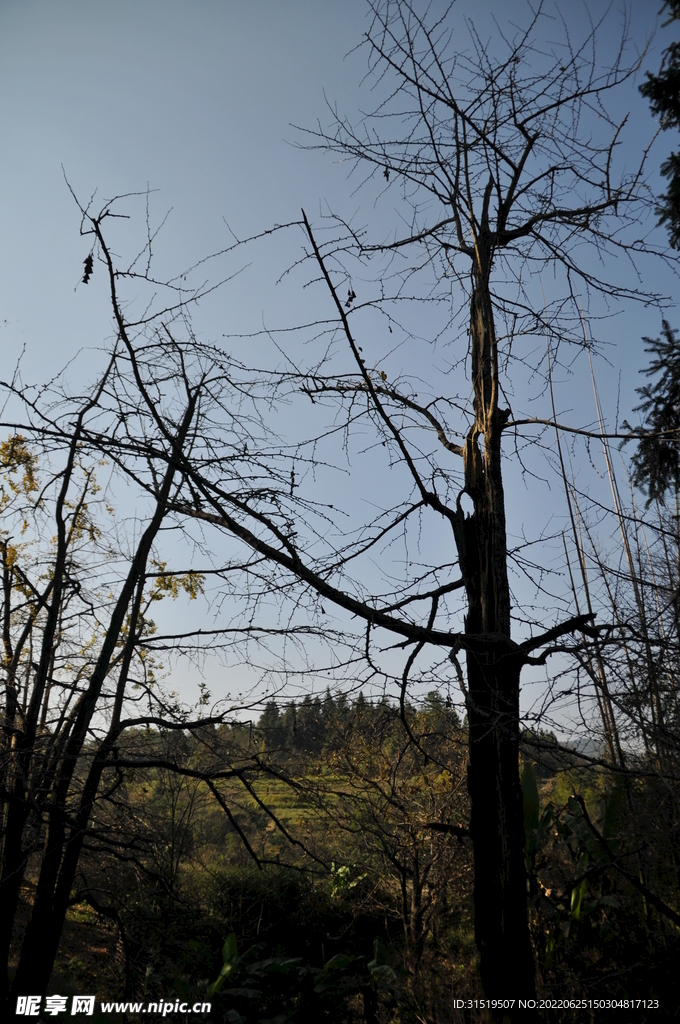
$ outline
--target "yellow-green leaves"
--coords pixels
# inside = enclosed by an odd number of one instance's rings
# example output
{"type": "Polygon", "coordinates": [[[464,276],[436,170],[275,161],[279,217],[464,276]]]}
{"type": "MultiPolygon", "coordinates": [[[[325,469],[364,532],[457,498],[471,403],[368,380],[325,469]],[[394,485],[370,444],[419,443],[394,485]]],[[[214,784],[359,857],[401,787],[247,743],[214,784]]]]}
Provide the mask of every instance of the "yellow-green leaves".
{"type": "MultiPolygon", "coordinates": [[[[586,888],[586,880],[584,876],[576,885],[572,890],[570,909],[571,916],[573,920],[578,920],[581,915],[582,906],[586,888]]],[[[577,866],[577,877],[585,873],[589,861],[589,857],[587,853],[583,853],[579,859],[577,866]]]]}
{"type": "Polygon", "coordinates": [[[234,969],[238,958],[237,947],[237,941],[235,933],[230,933],[225,941],[222,952],[223,958],[223,965],[217,979],[208,987],[207,994],[211,998],[220,991],[225,981],[231,974],[234,969]]]}
{"type": "Polygon", "coordinates": [[[153,601],[158,601],[168,596],[175,601],[181,592],[186,593],[191,601],[200,595],[204,593],[204,586],[205,578],[202,573],[191,571],[181,574],[166,571],[167,567],[166,562],[153,559],[151,563],[156,573],[154,584],[149,599],[153,601]]]}
{"type": "Polygon", "coordinates": [[[13,434],[0,444],[0,509],[6,508],[12,498],[21,495],[27,496],[38,489],[38,483],[36,478],[37,466],[37,458],[31,450],[21,434],[13,434]]]}

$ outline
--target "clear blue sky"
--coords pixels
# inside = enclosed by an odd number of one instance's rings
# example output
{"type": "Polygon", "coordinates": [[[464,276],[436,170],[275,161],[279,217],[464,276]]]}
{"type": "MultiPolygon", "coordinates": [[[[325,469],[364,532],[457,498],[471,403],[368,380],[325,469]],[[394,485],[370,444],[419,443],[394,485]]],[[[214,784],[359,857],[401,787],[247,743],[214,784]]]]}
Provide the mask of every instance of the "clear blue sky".
{"type": "Polygon", "coordinates": [[[102,197],[146,188],[159,189],[155,214],[174,209],[159,249],[175,270],[224,243],[227,236],[222,217],[243,234],[298,215],[303,202],[312,207],[335,186],[327,163],[295,150],[290,122],[311,123],[324,112],[323,88],[355,107],[358,64],[343,60],[362,28],[363,8],[358,0],[233,1],[229,0],[58,0],[1,1],[0,6],[0,131],[2,139],[2,191],[0,195],[0,315],[3,344],[27,343],[30,357],[57,367],[76,345],[94,343],[103,328],[97,321],[97,286],[73,292],[88,245],[77,238],[78,215],[62,178],[61,164],[79,196],[86,198],[97,188],[102,197]]]}
{"type": "MultiPolygon", "coordinates": [[[[40,380],[84,347],[100,344],[110,330],[104,283],[96,273],[89,287],[76,288],[89,245],[78,237],[78,215],[62,177],[62,164],[76,192],[85,199],[96,189],[102,197],[151,187],[159,190],[154,209],[159,216],[172,206],[173,212],[157,247],[162,264],[175,271],[223,245],[228,238],[223,218],[241,235],[297,217],[302,204],[314,217],[326,198],[338,212],[353,213],[361,202],[346,179],[346,167],[322,155],[294,148],[297,136],[291,124],[314,127],[317,118],[327,122],[324,94],[352,117],[369,101],[359,84],[366,67],[364,54],[348,54],[366,28],[366,8],[362,0],[0,0],[0,123],[2,183],[0,194],[0,338],[4,377],[25,344],[24,379],[40,380]]],[[[644,362],[640,334],[658,334],[659,316],[637,310],[612,332],[611,368],[601,365],[603,398],[613,416],[620,369],[623,416],[630,412],[638,367],[644,362]]],[[[300,317],[280,304],[267,311],[256,273],[250,273],[217,314],[214,309],[202,328],[214,338],[239,326],[248,312],[258,325],[261,315],[300,317]]],[[[466,1],[457,8],[459,18],[472,12],[487,33],[493,33],[493,14],[511,20],[524,16],[524,2],[466,1]]],[[[657,24],[658,0],[633,4],[634,32],[641,41],[657,24]]],[[[645,104],[631,85],[635,130],[645,139],[653,126],[645,104]]],[[[574,420],[594,418],[587,387],[561,404],[574,409],[574,420]]],[[[648,60],[654,70],[671,30],[660,31],[648,60]]],[[[590,8],[600,12],[607,4],[594,0],[590,8]]]]}
{"type": "MultiPolygon", "coordinates": [[[[353,0],[0,0],[0,121],[2,184],[0,195],[0,336],[6,356],[24,342],[39,368],[56,367],[80,345],[95,343],[101,332],[98,283],[74,293],[86,247],[77,237],[78,216],[62,179],[62,164],[79,197],[89,196],[96,188],[103,197],[151,186],[159,191],[154,211],[174,210],[158,248],[174,270],[224,243],[223,217],[242,234],[297,216],[302,204],[314,215],[326,199],[344,213],[354,212],[360,201],[351,197],[344,166],[295,148],[293,124],[309,126],[326,117],[324,94],[351,116],[371,100],[358,86],[366,67],[363,53],[346,56],[366,28],[366,4],[353,0]]],[[[522,0],[466,2],[456,6],[459,19],[470,13],[493,35],[492,14],[521,21],[527,8],[522,0]]],[[[635,33],[641,39],[655,27],[657,0],[633,4],[635,33]]],[[[656,66],[665,31],[659,38],[649,65],[656,66]]],[[[636,116],[646,119],[645,106],[635,95],[636,116]]],[[[596,13],[607,5],[599,0],[590,6],[596,13]]],[[[640,127],[644,138],[650,121],[640,127]]]]}

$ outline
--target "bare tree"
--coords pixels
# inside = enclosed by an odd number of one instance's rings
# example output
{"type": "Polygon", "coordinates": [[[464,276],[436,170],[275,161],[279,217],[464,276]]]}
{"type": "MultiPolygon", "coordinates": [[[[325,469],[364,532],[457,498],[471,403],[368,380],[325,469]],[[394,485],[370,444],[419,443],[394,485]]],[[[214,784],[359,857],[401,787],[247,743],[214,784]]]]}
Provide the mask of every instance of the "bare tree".
{"type": "MultiPolygon", "coordinates": [[[[318,228],[302,215],[306,267],[321,285],[324,311],[304,339],[322,348],[308,365],[278,344],[285,370],[255,379],[220,352],[200,345],[186,327],[187,295],[179,284],[167,309],[133,319],[117,295],[125,276],[151,280],[148,271],[118,272],[102,229],[112,207],[83,221],[109,279],[117,339],[106,372],[66,423],[30,404],[37,434],[67,454],[53,472],[57,548],[46,585],[34,583],[25,611],[7,612],[20,637],[12,641],[5,726],[7,778],[0,938],[5,956],[27,855],[46,837],[34,910],[15,983],[22,992],[39,955],[45,985],[96,793],[122,727],[140,720],[123,714],[132,680],[155,702],[140,656],[178,638],[142,635],[147,582],[152,545],[168,523],[206,531],[201,551],[228,549],[216,575],[233,603],[232,623],[219,623],[214,633],[246,639],[241,657],[251,660],[258,637],[312,640],[282,664],[289,673],[336,675],[396,688],[409,743],[423,747],[406,714],[406,695],[413,681],[446,686],[453,677],[464,691],[469,737],[468,779],[475,872],[475,927],[483,984],[489,996],[530,995],[534,990],[534,961],[528,925],[522,793],[518,774],[520,670],[579,644],[570,634],[597,637],[592,610],[565,615],[546,627],[545,612],[515,611],[524,638],[511,637],[510,559],[525,573],[540,572],[521,545],[508,552],[502,441],[510,436],[521,464],[523,444],[556,419],[513,414],[510,389],[524,368],[544,390],[566,344],[583,345],[582,316],[598,314],[597,297],[662,303],[664,297],[641,292],[636,277],[606,276],[609,257],[622,255],[631,263],[656,254],[637,229],[653,204],[640,163],[632,173],[618,155],[626,119],[607,113],[608,97],[631,81],[641,58],[628,56],[626,23],[614,47],[608,25],[587,20],[578,43],[557,14],[542,7],[528,17],[528,27],[487,46],[472,28],[465,51],[454,34],[451,5],[430,20],[407,0],[373,0],[366,46],[381,98],[357,131],[343,118],[312,142],[368,170],[365,187],[397,192],[404,231],[375,241],[341,217],[330,217],[318,228]],[[52,667],[65,600],[78,603],[83,589],[69,585],[75,514],[66,503],[87,447],[108,458],[148,499],[150,508],[107,620],[92,599],[85,608],[103,620],[94,656],[88,648],[80,675],[64,660],[65,685],[52,667]],[[396,484],[374,488],[371,516],[353,519],[324,491],[336,443],[396,484]],[[262,419],[275,401],[307,404],[286,447],[273,440],[262,419]],[[435,359],[427,372],[427,334],[461,382],[453,388],[435,359]],[[418,366],[391,372],[391,341],[398,342],[418,366]],[[45,762],[37,758],[40,713],[51,721],[45,762]],[[21,665],[26,683],[26,725],[14,681],[21,665]],[[555,276],[544,298],[534,278],[545,269],[555,276]],[[35,669],[25,653],[32,636],[41,652],[35,669]],[[93,747],[87,744],[102,716],[106,723],[93,747]],[[561,32],[560,41],[547,43],[546,24],[561,32]],[[49,709],[59,692],[64,698],[51,720],[49,709]],[[270,612],[273,600],[282,610],[276,624],[270,612]]],[[[143,721],[189,727],[165,705],[143,721]]],[[[25,590],[9,553],[9,597],[25,590]]],[[[100,266],[88,257],[86,279],[100,266]]]]}
{"type": "MultiPolygon", "coordinates": [[[[522,810],[518,780],[519,676],[523,663],[545,660],[548,648],[535,660],[529,651],[585,626],[591,615],[563,622],[521,649],[510,638],[510,598],[501,448],[502,433],[522,426],[510,408],[502,374],[521,335],[548,331],[553,345],[575,339],[568,317],[577,323],[579,292],[634,296],[634,288],[593,271],[581,245],[587,238],[601,257],[621,251],[634,255],[644,247],[622,227],[633,223],[649,206],[641,169],[617,172],[616,150],[625,122],[606,113],[606,97],[634,74],[640,60],[626,57],[625,29],[618,49],[599,66],[596,49],[600,27],[592,23],[577,44],[564,26],[561,44],[545,47],[542,21],[550,12],[543,6],[498,51],[472,31],[468,53],[460,49],[449,20],[453,5],[428,22],[411,2],[372,3],[374,17],[367,38],[372,73],[388,80],[392,91],[358,132],[340,118],[333,133],[322,137],[319,145],[348,156],[402,188],[412,213],[408,231],[394,241],[377,245],[353,232],[349,237],[360,260],[374,254],[409,255],[406,271],[392,270],[402,288],[420,266],[432,272],[432,280],[448,289],[452,277],[469,297],[469,367],[473,411],[459,445],[447,444],[463,458],[464,482],[453,507],[447,507],[418,470],[413,476],[422,499],[450,519],[467,600],[465,635],[456,646],[466,651],[470,748],[471,831],[475,855],[475,925],[486,991],[531,990],[533,967],[526,924],[522,810]],[[526,276],[552,265],[561,268],[567,296],[537,311],[526,276]],[[463,492],[473,500],[473,513],[465,516],[461,503],[463,492]],[[512,294],[509,277],[519,284],[512,294]]],[[[403,396],[386,394],[364,370],[364,385],[379,417],[400,441],[394,418],[403,396]]],[[[330,255],[310,239],[352,344],[349,323],[328,270],[330,255]]]]}
{"type": "MultiPolygon", "coordinates": [[[[5,428],[12,431],[1,447],[3,697],[0,745],[1,850],[0,899],[0,952],[2,1000],[9,994],[8,960],[24,882],[32,888],[30,913],[11,990],[13,995],[46,990],[68,907],[74,897],[95,899],[77,880],[82,848],[120,849],[120,837],[104,836],[101,814],[96,823],[95,802],[114,795],[127,768],[160,766],[214,793],[220,778],[237,777],[245,786],[258,758],[236,749],[232,765],[223,750],[196,769],[153,748],[127,762],[120,741],[126,730],[201,731],[224,720],[229,705],[223,700],[212,706],[205,691],[194,708],[184,706],[164,687],[156,654],[148,642],[158,631],[151,615],[163,597],[200,598],[206,577],[180,561],[186,518],[176,510],[196,496],[184,465],[222,467],[243,499],[262,486],[257,452],[267,436],[254,403],[261,384],[219,351],[197,343],[186,317],[191,301],[202,293],[176,283],[165,286],[150,275],[151,236],[130,266],[117,267],[102,230],[119,215],[115,199],[95,215],[83,207],[81,233],[90,243],[83,282],[102,269],[107,279],[115,334],[98,378],[80,394],[71,394],[58,381],[36,389],[23,384],[19,373],[5,384],[5,428]],[[150,287],[157,298],[136,319],[119,294],[121,282],[150,287]],[[134,494],[135,514],[125,514],[125,493],[134,494]],[[169,537],[174,537],[173,564],[166,562],[169,537]]],[[[185,652],[201,645],[200,629],[182,638],[168,634],[156,647],[185,652]]],[[[266,470],[270,494],[276,491],[274,457],[266,470]]]]}
{"type": "Polygon", "coordinates": [[[659,896],[665,894],[677,905],[678,765],[678,567],[680,563],[679,497],[677,479],[677,428],[672,410],[676,383],[677,341],[668,324],[664,323],[665,340],[648,341],[648,350],[655,356],[645,376],[660,374],[662,379],[638,389],[645,421],[641,439],[631,461],[632,475],[625,464],[617,469],[617,453],[603,440],[604,461],[612,495],[612,515],[605,518],[599,508],[596,516],[574,479],[564,478],[571,518],[570,572],[575,604],[594,611],[611,625],[607,644],[596,638],[578,652],[578,692],[584,692],[583,680],[589,680],[596,700],[605,765],[613,770],[610,784],[624,787],[628,820],[625,838],[619,845],[619,870],[628,856],[636,865],[639,883],[649,886],[642,895],[668,921],[677,922],[677,911],[659,896]],[[646,489],[649,498],[642,508],[632,482],[646,489]]]}
{"type": "MultiPolygon", "coordinates": [[[[663,303],[663,296],[641,291],[637,275],[607,274],[611,260],[624,255],[629,265],[661,254],[639,237],[638,225],[654,205],[644,179],[644,152],[632,171],[618,155],[627,117],[608,112],[608,100],[630,84],[642,57],[630,51],[625,20],[613,44],[610,21],[595,23],[586,11],[578,42],[558,11],[543,5],[529,15],[527,27],[487,45],[472,27],[464,50],[452,18],[453,4],[431,18],[407,0],[374,0],[365,44],[380,100],[356,129],[337,114],[333,129],[312,134],[312,145],[353,161],[365,188],[398,193],[404,230],[378,242],[337,215],[316,228],[303,216],[309,256],[330,299],[329,317],[314,328],[328,339],[322,357],[307,371],[303,391],[318,409],[332,409],[336,418],[307,441],[317,453],[323,438],[368,436],[375,452],[384,449],[405,490],[395,506],[379,505],[375,518],[348,531],[334,516],[333,504],[315,505],[299,473],[291,472],[291,506],[299,511],[287,530],[264,509],[239,505],[227,488],[193,478],[203,505],[184,510],[233,534],[280,571],[270,583],[281,591],[292,576],[299,584],[288,593],[316,595],[320,615],[325,601],[366,623],[364,636],[346,657],[355,668],[363,658],[366,679],[397,681],[402,701],[423,651],[442,652],[437,666],[423,671],[441,679],[452,664],[465,690],[470,746],[468,779],[475,867],[475,926],[483,983],[489,995],[534,992],[534,963],[528,927],[522,796],[518,774],[520,673],[525,664],[544,665],[552,651],[570,650],[569,634],[597,636],[593,611],[568,616],[547,629],[539,616],[517,612],[526,638],[512,639],[502,440],[511,437],[518,457],[539,428],[556,425],[549,407],[544,418],[512,413],[512,383],[525,368],[547,395],[549,378],[567,344],[583,347],[583,316],[598,317],[598,298],[663,303]],[[441,529],[455,544],[437,563],[404,559],[403,576],[379,597],[369,562],[395,540],[441,529]],[[432,315],[432,342],[459,344],[440,357],[465,380],[451,395],[447,378],[426,376],[423,339],[432,315]],[[419,348],[417,374],[387,375],[389,334],[404,346],[419,348]],[[400,669],[376,667],[377,649],[386,633],[396,634],[409,652],[400,669]],[[456,592],[465,592],[465,630],[457,628],[456,592]],[[542,270],[554,276],[546,297],[535,281],[542,270]],[[338,338],[344,339],[349,365],[339,353],[338,338]],[[467,657],[465,675],[456,660],[460,651],[467,657]],[[545,354],[532,357],[538,337],[545,354]],[[429,308],[446,310],[438,322],[429,308]],[[452,456],[460,460],[460,471],[448,465],[452,456]]],[[[520,549],[513,555],[522,572],[540,571],[520,549]]]]}

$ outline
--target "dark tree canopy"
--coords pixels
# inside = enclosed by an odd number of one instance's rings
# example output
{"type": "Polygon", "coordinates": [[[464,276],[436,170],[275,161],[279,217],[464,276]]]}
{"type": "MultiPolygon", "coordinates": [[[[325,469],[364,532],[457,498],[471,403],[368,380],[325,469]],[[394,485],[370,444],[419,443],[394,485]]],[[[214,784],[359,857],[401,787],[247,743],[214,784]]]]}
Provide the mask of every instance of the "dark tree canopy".
{"type": "Polygon", "coordinates": [[[643,413],[646,436],[641,439],[632,460],[634,483],[647,491],[649,503],[655,500],[663,501],[669,488],[677,489],[680,482],[680,441],[678,437],[678,424],[680,417],[680,338],[664,318],[662,337],[656,339],[644,338],[646,350],[652,357],[649,365],[644,372],[646,376],[657,378],[636,391],[643,400],[635,410],[643,413]]]}
{"type": "MultiPolygon", "coordinates": [[[[646,81],[640,88],[641,93],[649,99],[653,113],[660,118],[661,127],[665,130],[669,128],[680,128],[680,42],[672,42],[664,52],[659,74],[653,75],[648,72],[646,81]]],[[[669,182],[668,190],[661,198],[657,210],[661,223],[667,226],[671,247],[680,249],[680,153],[673,151],[661,166],[661,173],[669,182]]],[[[670,14],[667,24],[680,19],[680,0],[668,0],[664,6],[670,14]]]]}
{"type": "MultiPolygon", "coordinates": [[[[644,372],[647,377],[661,376],[656,380],[636,390],[643,402],[634,410],[643,414],[645,431],[652,435],[642,439],[633,458],[633,482],[648,492],[648,503],[657,500],[663,501],[669,487],[677,489],[680,478],[680,467],[677,431],[680,407],[680,346],[676,333],[664,318],[661,339],[644,338],[646,350],[653,360],[644,372]]],[[[655,75],[648,72],[640,91],[650,102],[652,112],[659,117],[661,129],[680,128],[680,42],[673,42],[665,49],[659,73],[655,75]]],[[[667,227],[671,247],[680,249],[680,153],[673,151],[662,164],[661,173],[670,183],[658,206],[659,223],[667,227]]],[[[662,9],[669,14],[667,25],[680,19],[680,0],[667,0],[662,9]]]]}

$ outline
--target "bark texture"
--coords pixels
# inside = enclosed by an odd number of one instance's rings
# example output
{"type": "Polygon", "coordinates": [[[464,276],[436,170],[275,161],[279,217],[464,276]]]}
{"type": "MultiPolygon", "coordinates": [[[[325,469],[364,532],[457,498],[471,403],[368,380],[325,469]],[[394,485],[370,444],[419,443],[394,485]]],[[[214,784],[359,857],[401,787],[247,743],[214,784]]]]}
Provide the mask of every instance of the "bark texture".
{"type": "Polygon", "coordinates": [[[529,996],[535,991],[534,968],[528,925],[522,794],[519,775],[519,685],[521,659],[510,641],[510,599],[507,572],[506,528],[501,463],[501,434],[507,415],[498,405],[498,363],[492,304],[488,287],[489,260],[479,248],[474,263],[470,322],[471,356],[475,420],[465,440],[465,491],[473,501],[473,514],[466,515],[458,501],[455,535],[468,604],[465,632],[485,642],[467,653],[469,744],[468,788],[471,800],[471,830],[475,867],[474,900],[476,942],[480,953],[482,983],[489,998],[529,996]]]}

